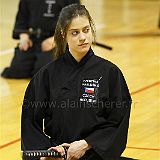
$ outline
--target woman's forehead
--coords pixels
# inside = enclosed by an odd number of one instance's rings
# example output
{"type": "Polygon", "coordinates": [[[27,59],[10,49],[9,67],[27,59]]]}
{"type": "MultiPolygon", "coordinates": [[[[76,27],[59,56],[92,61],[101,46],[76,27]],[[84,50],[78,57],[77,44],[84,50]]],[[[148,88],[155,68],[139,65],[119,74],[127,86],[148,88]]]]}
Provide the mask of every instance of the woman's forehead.
{"type": "Polygon", "coordinates": [[[73,18],[71,22],[71,24],[70,24],[68,29],[70,30],[75,29],[79,29],[83,28],[87,26],[90,26],[89,20],[87,16],[78,16],[74,18],[73,18]]]}

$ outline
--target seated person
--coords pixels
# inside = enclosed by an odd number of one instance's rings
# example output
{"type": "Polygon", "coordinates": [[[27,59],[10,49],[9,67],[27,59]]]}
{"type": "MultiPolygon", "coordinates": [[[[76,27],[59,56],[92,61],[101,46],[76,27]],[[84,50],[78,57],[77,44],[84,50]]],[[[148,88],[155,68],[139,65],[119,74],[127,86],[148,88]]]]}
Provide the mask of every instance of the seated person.
{"type": "Polygon", "coordinates": [[[5,68],[1,75],[2,77],[9,78],[28,78],[33,76],[40,68],[48,63],[54,59],[54,53],[53,48],[55,47],[54,42],[54,36],[53,38],[55,28],[57,21],[58,16],[62,8],[70,4],[75,3],[80,3],[80,0],[20,0],[18,12],[16,18],[15,25],[13,31],[13,39],[20,39],[19,45],[15,48],[15,52],[10,67],[5,68]]]}

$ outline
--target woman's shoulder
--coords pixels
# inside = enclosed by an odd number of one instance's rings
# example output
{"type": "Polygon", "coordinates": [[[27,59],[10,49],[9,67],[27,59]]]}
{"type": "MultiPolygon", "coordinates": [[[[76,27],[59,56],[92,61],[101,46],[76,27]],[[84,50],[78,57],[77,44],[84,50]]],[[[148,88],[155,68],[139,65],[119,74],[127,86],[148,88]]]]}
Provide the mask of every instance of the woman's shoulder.
{"type": "Polygon", "coordinates": [[[44,66],[35,74],[33,78],[37,79],[38,78],[36,77],[41,78],[45,77],[46,78],[51,75],[54,74],[55,71],[58,65],[59,67],[63,62],[63,58],[61,57],[59,58],[54,60],[50,62],[44,66]]]}
{"type": "Polygon", "coordinates": [[[95,59],[99,62],[100,62],[101,65],[108,70],[112,69],[115,70],[120,70],[120,68],[114,63],[109,60],[108,60],[97,55],[95,55],[95,59]]]}

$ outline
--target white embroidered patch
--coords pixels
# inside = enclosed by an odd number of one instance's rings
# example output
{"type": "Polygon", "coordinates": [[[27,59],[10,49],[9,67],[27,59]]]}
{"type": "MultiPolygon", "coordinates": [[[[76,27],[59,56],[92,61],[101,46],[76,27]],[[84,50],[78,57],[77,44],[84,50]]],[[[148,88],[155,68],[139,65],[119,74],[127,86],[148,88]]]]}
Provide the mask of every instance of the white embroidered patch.
{"type": "Polygon", "coordinates": [[[101,76],[100,78],[90,79],[83,79],[82,82],[82,95],[80,99],[81,102],[85,102],[96,103],[97,101],[98,90],[99,86],[99,82],[102,78],[101,76]]]}

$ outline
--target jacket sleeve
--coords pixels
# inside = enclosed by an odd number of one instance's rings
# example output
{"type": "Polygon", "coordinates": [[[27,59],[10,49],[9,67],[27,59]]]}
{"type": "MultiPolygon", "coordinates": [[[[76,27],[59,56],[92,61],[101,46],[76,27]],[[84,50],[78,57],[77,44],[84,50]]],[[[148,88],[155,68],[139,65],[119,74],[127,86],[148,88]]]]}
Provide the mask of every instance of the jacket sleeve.
{"type": "MultiPolygon", "coordinates": [[[[22,107],[21,126],[21,148],[23,151],[30,150],[42,150],[47,149],[51,147],[50,140],[48,136],[44,134],[43,130],[44,130],[43,126],[43,122],[45,117],[45,110],[47,106],[47,96],[48,98],[47,88],[44,83],[45,83],[46,79],[45,80],[41,78],[41,76],[37,75],[39,76],[34,77],[30,82],[25,93],[24,99],[22,107]]],[[[29,159],[32,160],[36,160],[33,158],[29,159]]]]}
{"type": "Polygon", "coordinates": [[[14,39],[19,39],[19,35],[20,33],[24,33],[27,32],[29,20],[29,10],[28,6],[29,8],[27,1],[25,0],[20,0],[18,10],[16,17],[15,23],[13,31],[12,36],[14,39]]]}
{"type": "Polygon", "coordinates": [[[105,107],[106,117],[106,123],[93,131],[89,136],[84,139],[88,142],[88,143],[92,145],[93,149],[98,153],[103,160],[106,160],[120,157],[126,146],[129,123],[130,112],[131,104],[131,98],[124,78],[121,72],[118,68],[111,68],[109,72],[109,102],[107,102],[107,107],[105,107]]]}

